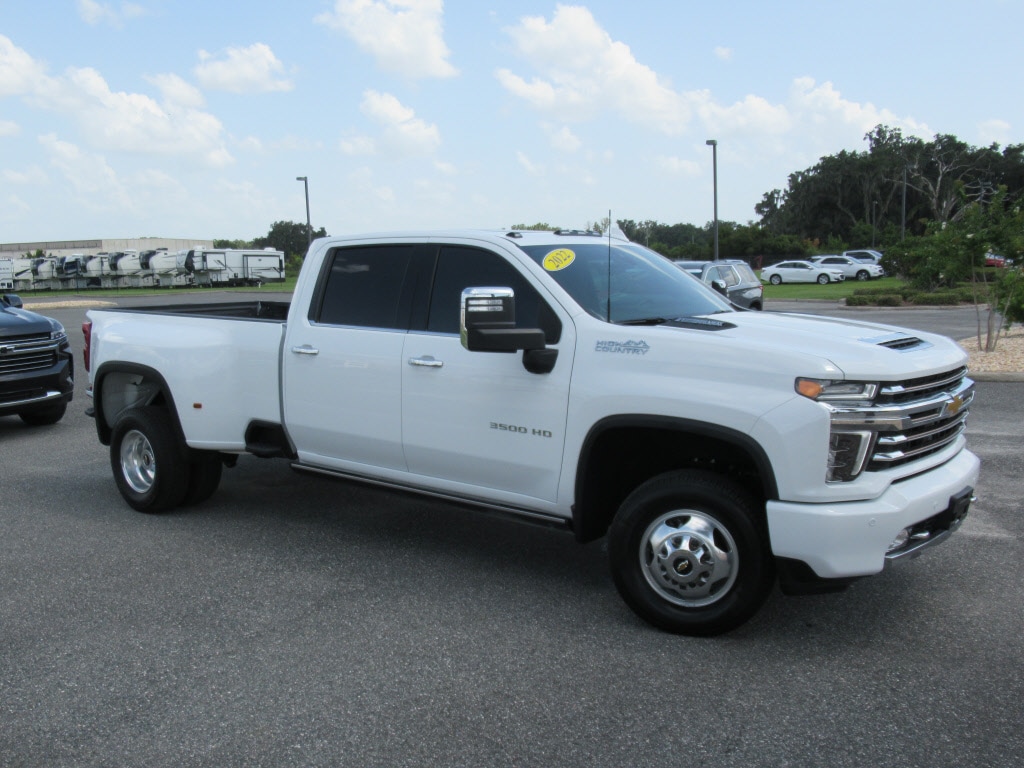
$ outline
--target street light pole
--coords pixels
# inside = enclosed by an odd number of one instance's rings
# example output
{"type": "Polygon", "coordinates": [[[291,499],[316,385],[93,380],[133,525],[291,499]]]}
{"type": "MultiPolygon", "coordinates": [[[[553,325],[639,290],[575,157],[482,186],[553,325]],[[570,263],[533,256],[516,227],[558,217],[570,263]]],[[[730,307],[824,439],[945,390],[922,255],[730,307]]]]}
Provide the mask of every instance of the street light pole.
{"type": "Polygon", "coordinates": [[[309,194],[308,191],[308,177],[304,176],[300,176],[295,178],[296,180],[302,181],[304,185],[307,225],[307,241],[308,239],[307,247],[311,245],[312,237],[312,233],[310,219],[309,194]]]}
{"type": "Polygon", "coordinates": [[[719,261],[719,234],[718,211],[717,172],[717,140],[709,139],[705,143],[713,148],[713,185],[714,207],[714,220],[713,224],[714,228],[714,261],[719,261]]]}

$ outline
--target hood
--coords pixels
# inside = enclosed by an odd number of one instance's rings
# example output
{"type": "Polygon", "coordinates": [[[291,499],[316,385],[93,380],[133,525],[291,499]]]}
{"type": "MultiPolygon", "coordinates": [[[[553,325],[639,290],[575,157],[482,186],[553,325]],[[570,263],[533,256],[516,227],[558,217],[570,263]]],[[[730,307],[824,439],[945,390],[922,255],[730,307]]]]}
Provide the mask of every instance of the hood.
{"type": "Polygon", "coordinates": [[[966,354],[956,343],[944,336],[882,324],[814,315],[767,312],[738,312],[712,316],[735,327],[720,332],[752,346],[763,352],[778,348],[781,359],[787,352],[817,357],[829,361],[849,379],[890,380],[928,375],[966,363],[966,354]]]}
{"type": "Polygon", "coordinates": [[[54,331],[60,330],[61,326],[58,322],[49,318],[27,310],[14,308],[0,302],[0,338],[8,338],[18,336],[25,336],[37,334],[49,334],[54,331]]]}

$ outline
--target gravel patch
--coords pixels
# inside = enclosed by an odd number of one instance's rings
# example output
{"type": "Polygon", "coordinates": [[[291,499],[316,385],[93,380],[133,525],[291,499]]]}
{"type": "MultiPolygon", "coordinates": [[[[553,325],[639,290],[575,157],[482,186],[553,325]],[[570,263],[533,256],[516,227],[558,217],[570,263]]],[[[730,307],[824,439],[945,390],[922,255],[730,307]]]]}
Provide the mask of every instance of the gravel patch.
{"type": "MultiPolygon", "coordinates": [[[[969,355],[969,368],[972,373],[1024,373],[1024,328],[1011,328],[1000,333],[995,350],[990,352],[979,351],[977,336],[961,340],[959,344],[969,355]]],[[[983,334],[982,344],[985,338],[983,334]]]]}

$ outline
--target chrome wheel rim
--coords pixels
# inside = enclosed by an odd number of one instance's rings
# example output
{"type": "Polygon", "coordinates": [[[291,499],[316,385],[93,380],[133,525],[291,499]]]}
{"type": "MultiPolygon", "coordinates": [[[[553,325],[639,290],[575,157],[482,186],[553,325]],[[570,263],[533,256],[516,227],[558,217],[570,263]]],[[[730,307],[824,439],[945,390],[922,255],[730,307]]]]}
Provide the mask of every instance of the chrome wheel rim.
{"type": "Polygon", "coordinates": [[[728,593],[736,581],[739,563],[735,542],[729,531],[714,518],[704,513],[692,510],[674,510],[660,516],[649,525],[641,540],[639,553],[641,569],[647,582],[658,595],[673,604],[687,608],[698,608],[717,602],[728,593]]]}
{"type": "Polygon", "coordinates": [[[137,430],[129,430],[122,440],[120,450],[120,460],[123,477],[132,490],[141,494],[148,492],[154,484],[156,473],[156,462],[152,447],[147,437],[141,432],[137,430]]]}

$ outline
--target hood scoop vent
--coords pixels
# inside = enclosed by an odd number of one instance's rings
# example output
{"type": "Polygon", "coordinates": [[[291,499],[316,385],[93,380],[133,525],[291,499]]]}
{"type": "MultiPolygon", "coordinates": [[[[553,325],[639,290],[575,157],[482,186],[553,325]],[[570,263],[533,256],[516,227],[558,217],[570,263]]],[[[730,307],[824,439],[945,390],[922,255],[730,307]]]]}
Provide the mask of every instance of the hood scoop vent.
{"type": "Polygon", "coordinates": [[[891,334],[886,336],[869,339],[862,339],[864,342],[884,347],[899,352],[904,352],[923,349],[931,347],[931,344],[916,337],[903,334],[891,334]]]}

